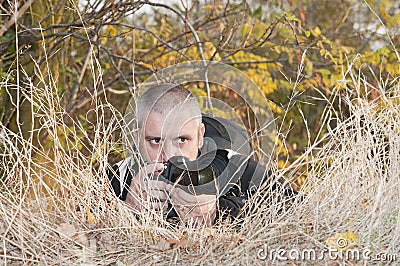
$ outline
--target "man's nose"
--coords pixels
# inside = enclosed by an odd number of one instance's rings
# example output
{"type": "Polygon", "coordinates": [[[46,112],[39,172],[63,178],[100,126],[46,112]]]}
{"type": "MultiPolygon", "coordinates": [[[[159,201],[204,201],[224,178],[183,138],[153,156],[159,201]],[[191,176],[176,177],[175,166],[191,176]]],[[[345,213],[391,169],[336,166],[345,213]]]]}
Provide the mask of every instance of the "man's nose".
{"type": "Polygon", "coordinates": [[[171,143],[165,142],[164,141],[164,146],[163,144],[161,152],[160,156],[161,156],[160,160],[163,162],[167,162],[170,158],[174,156],[178,156],[180,153],[179,147],[177,147],[171,143]]]}

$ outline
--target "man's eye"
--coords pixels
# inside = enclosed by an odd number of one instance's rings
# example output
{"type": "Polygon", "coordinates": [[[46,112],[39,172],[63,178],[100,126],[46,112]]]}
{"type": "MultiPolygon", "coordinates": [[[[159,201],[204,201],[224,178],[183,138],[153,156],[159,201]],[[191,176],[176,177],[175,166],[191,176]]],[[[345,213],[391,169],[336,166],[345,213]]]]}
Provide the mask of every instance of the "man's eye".
{"type": "Polygon", "coordinates": [[[155,139],[151,139],[150,142],[151,144],[156,145],[160,144],[160,139],[158,138],[153,138],[155,139]]]}
{"type": "Polygon", "coordinates": [[[185,143],[187,140],[187,138],[183,137],[179,137],[178,140],[179,143],[185,143]]]}

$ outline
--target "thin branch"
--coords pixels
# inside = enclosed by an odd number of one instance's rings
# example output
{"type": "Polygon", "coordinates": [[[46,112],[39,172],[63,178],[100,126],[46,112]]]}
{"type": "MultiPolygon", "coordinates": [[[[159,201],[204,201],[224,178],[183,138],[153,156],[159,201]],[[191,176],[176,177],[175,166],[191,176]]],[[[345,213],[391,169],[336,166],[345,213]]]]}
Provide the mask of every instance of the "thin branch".
{"type": "Polygon", "coordinates": [[[116,22],[112,22],[107,25],[115,25],[127,27],[131,29],[136,29],[147,32],[150,34],[159,41],[162,45],[166,46],[172,50],[176,52],[188,60],[190,60],[190,58],[186,55],[182,53],[179,49],[172,46],[167,42],[165,41],[160,37],[152,31],[145,28],[130,25],[125,23],[116,22]]]}
{"type": "Polygon", "coordinates": [[[22,9],[17,10],[12,16],[0,29],[0,37],[12,26],[15,24],[15,23],[26,11],[35,0],[29,0],[20,8],[22,9]]]}
{"type": "Polygon", "coordinates": [[[203,49],[202,44],[198,35],[196,31],[192,25],[185,17],[185,16],[175,9],[167,5],[157,3],[145,2],[148,4],[152,6],[156,6],[165,8],[172,11],[180,17],[188,27],[192,33],[196,41],[196,42],[198,49],[199,54],[201,59],[204,63],[205,69],[204,77],[204,81],[206,85],[207,95],[207,104],[210,111],[213,112],[213,106],[211,101],[211,97],[210,88],[208,80],[208,69],[206,60],[203,49]]]}
{"type": "MultiPolygon", "coordinates": [[[[93,52],[93,45],[90,45],[85,55],[84,59],[84,63],[81,68],[80,75],[78,81],[75,81],[71,93],[68,103],[69,106],[74,100],[75,100],[77,91],[80,84],[81,83],[86,72],[87,67],[90,61],[92,52],[93,52]]],[[[97,41],[97,35],[95,38],[95,41],[97,41]]]]}

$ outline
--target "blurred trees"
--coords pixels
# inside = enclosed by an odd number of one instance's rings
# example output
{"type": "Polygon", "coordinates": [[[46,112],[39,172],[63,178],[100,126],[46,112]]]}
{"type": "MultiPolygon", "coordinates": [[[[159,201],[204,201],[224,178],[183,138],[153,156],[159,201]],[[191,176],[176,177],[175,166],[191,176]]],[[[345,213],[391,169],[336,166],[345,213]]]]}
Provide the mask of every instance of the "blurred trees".
{"type": "MultiPolygon", "coordinates": [[[[320,128],[324,125],[323,114],[327,101],[320,99],[330,99],[331,104],[340,109],[340,80],[344,79],[342,73],[353,60],[356,69],[370,69],[363,78],[379,87],[382,79],[393,79],[400,74],[398,50],[400,41],[399,23],[400,7],[397,1],[383,0],[369,0],[365,1],[345,0],[319,1],[315,0],[245,1],[172,1],[165,4],[158,1],[70,1],[36,0],[14,1],[0,0],[1,7],[0,26],[0,70],[1,81],[0,102],[0,118],[2,124],[16,131],[21,126],[26,133],[31,127],[31,106],[23,99],[29,91],[28,80],[40,87],[45,82],[67,114],[65,121],[74,120],[86,123],[92,119],[89,112],[94,101],[102,102],[106,99],[123,112],[136,85],[157,70],[183,61],[204,59],[224,62],[240,69],[252,78],[271,102],[271,108],[279,118],[277,127],[282,128],[282,137],[288,145],[280,148],[281,157],[298,154],[321,133],[320,128]]],[[[380,94],[372,88],[364,87],[362,93],[369,94],[371,99],[380,94]]],[[[232,95],[216,91],[215,95],[228,102],[232,95]]],[[[46,142],[48,136],[42,132],[39,141],[46,142]]],[[[37,120],[35,127],[39,128],[43,121],[37,120]]]]}

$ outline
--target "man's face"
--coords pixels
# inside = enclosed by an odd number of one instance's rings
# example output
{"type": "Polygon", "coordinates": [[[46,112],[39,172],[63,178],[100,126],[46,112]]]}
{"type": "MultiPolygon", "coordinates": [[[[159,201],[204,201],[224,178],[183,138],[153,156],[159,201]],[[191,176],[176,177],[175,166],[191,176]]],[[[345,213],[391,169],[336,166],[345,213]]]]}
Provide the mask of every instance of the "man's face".
{"type": "Polygon", "coordinates": [[[200,122],[200,118],[193,118],[189,112],[183,110],[182,112],[176,111],[165,115],[152,111],[144,122],[139,134],[139,151],[145,162],[167,162],[172,156],[184,156],[192,160],[196,159],[198,153],[198,149],[203,145],[204,125],[200,122]]]}

